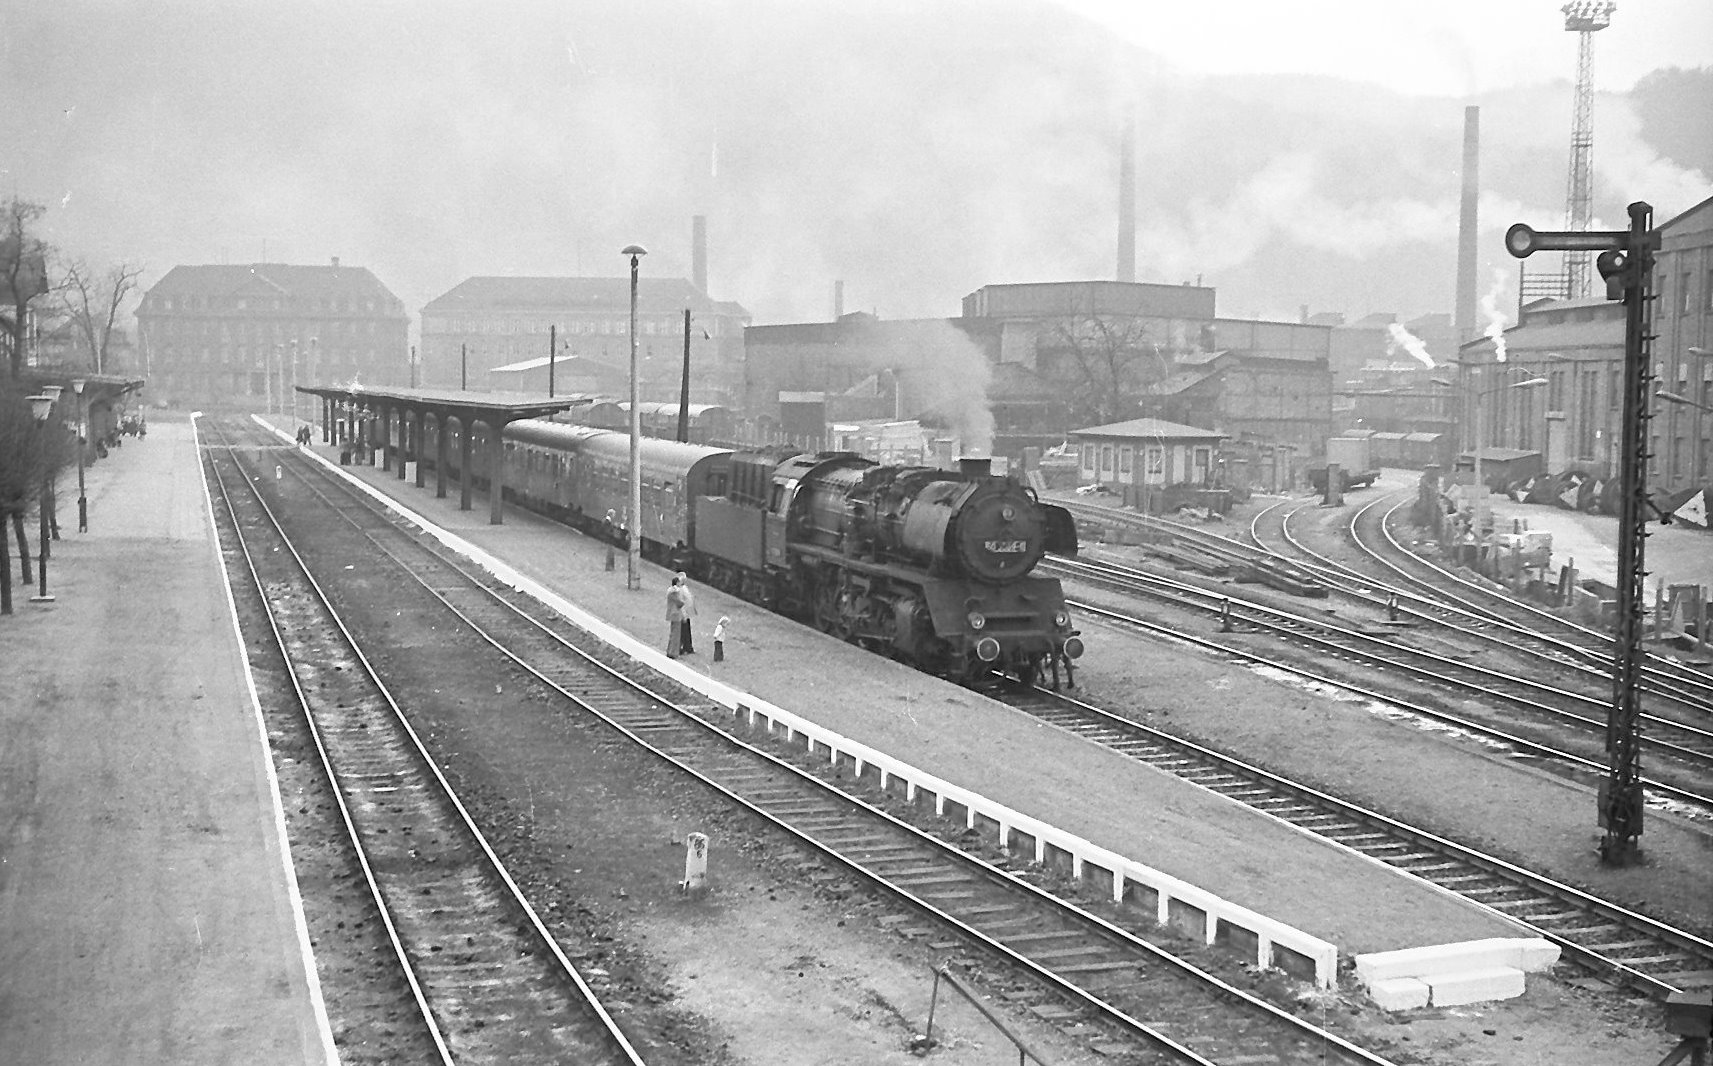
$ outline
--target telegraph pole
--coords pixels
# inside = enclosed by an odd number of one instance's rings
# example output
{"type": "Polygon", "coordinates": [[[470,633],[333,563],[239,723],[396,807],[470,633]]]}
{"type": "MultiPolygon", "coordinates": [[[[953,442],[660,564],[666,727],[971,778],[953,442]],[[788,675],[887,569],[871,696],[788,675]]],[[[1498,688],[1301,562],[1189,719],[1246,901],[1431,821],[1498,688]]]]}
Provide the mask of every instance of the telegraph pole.
{"type": "Polygon", "coordinates": [[[1608,299],[1621,300],[1626,308],[1626,327],[1620,473],[1622,491],[1613,690],[1607,732],[1609,773],[1599,793],[1599,825],[1605,831],[1599,851],[1606,865],[1623,865],[1639,857],[1638,839],[1642,832],[1643,796],[1641,783],[1639,686],[1642,661],[1642,609],[1645,602],[1645,546],[1648,499],[1646,489],[1651,362],[1650,290],[1654,258],[1660,235],[1652,229],[1652,207],[1644,202],[1629,204],[1629,230],[1538,232],[1519,222],[1506,235],[1507,249],[1519,259],[1541,249],[1576,253],[1599,252],[1595,265],[1606,282],[1608,299]]]}

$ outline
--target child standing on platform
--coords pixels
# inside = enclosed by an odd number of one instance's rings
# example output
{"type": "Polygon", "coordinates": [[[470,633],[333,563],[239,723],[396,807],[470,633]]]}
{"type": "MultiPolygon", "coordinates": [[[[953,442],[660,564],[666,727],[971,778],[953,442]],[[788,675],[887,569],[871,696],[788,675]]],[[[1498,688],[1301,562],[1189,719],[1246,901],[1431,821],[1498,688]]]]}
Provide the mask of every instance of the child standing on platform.
{"type": "Polygon", "coordinates": [[[730,619],[726,616],[721,616],[714,627],[712,636],[713,642],[713,662],[723,662],[724,658],[723,647],[725,631],[730,619]]]}

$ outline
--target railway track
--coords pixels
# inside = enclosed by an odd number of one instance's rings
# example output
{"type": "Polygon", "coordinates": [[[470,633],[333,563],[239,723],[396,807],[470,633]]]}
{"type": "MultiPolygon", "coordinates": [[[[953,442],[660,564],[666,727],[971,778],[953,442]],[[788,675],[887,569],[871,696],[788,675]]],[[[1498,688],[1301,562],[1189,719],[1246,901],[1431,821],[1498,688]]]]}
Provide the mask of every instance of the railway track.
{"type": "Polygon", "coordinates": [[[997,696],[1010,705],[1102,745],[1450,891],[1529,927],[1561,947],[1564,957],[1617,984],[1633,987],[1661,999],[1678,990],[1713,983],[1713,943],[1691,934],[1507,862],[1060,693],[1037,688],[997,696]]]}
{"type": "Polygon", "coordinates": [[[1004,994],[1019,1006],[1055,1001],[1035,1012],[1064,1026],[1089,1023],[1143,1051],[1148,1062],[1323,1062],[1379,1065],[1386,1060],[1188,963],[1137,931],[1084,909],[884,811],[897,797],[871,768],[826,765],[825,752],[803,751],[800,738],[748,737],[727,711],[674,697],[673,687],[540,605],[501,588],[460,559],[427,549],[416,535],[301,455],[280,456],[300,501],[308,492],[349,522],[342,553],[385,554],[416,584],[412,594],[428,596],[564,701],[812,852],[823,874],[859,882],[907,907],[943,947],[979,956],[992,979],[996,960],[1007,976],[1004,994]],[[820,764],[816,774],[794,764],[793,757],[820,764]],[[793,759],[768,750],[782,742],[793,759]]]}
{"type": "MultiPolygon", "coordinates": [[[[1545,669],[1564,672],[1609,694],[1613,645],[1610,637],[1440,567],[1400,543],[1391,529],[1393,516],[1408,500],[1385,506],[1393,497],[1382,497],[1352,512],[1343,536],[1382,573],[1377,576],[1333,559],[1292,533],[1289,525],[1302,506],[1285,511],[1278,520],[1279,536],[1301,556],[1295,563],[1340,592],[1371,604],[1383,596],[1389,609],[1531,659],[1545,669]]],[[[1713,676],[1650,652],[1643,673],[1643,699],[1661,714],[1678,714],[1685,721],[1713,720],[1713,676]]],[[[1273,551],[1260,527],[1282,503],[1255,515],[1248,533],[1260,550],[1273,551]]]]}
{"type": "MultiPolygon", "coordinates": [[[[1192,584],[1101,561],[1052,559],[1042,565],[1047,571],[1194,610],[1239,625],[1277,634],[1316,652],[1387,670],[1405,672],[1419,679],[1447,687],[1489,704],[1500,701],[1553,723],[1566,724],[1592,737],[1604,736],[1603,703],[1593,698],[1414,648],[1384,636],[1228,596],[1192,584]]],[[[1651,732],[1643,737],[1644,745],[1655,754],[1669,756],[1685,767],[1690,780],[1700,780],[1713,765],[1713,731],[1646,716],[1651,732]]],[[[1402,703],[1395,695],[1375,693],[1375,697],[1438,720],[1586,768],[1600,765],[1590,760],[1438,708],[1402,703]]],[[[1660,796],[1713,809],[1713,795],[1667,781],[1648,779],[1647,786],[1660,796]]],[[[1085,613],[1137,626],[1146,624],[1131,616],[1079,601],[1066,601],[1085,613]]],[[[1328,678],[1327,683],[1351,687],[1347,682],[1328,678]]],[[[1239,649],[1236,653],[1255,658],[1255,652],[1239,649]]],[[[1274,663],[1292,670],[1290,663],[1274,663]]]]}
{"type": "Polygon", "coordinates": [[[206,447],[205,464],[230,537],[267,609],[270,628],[341,822],[352,859],[382,921],[398,971],[411,991],[410,1002],[397,1007],[433,1049],[434,1060],[446,1064],[578,1061],[639,1066],[643,1062],[579,975],[462,805],[256,486],[259,475],[240,461],[240,446],[228,440],[206,447]]]}

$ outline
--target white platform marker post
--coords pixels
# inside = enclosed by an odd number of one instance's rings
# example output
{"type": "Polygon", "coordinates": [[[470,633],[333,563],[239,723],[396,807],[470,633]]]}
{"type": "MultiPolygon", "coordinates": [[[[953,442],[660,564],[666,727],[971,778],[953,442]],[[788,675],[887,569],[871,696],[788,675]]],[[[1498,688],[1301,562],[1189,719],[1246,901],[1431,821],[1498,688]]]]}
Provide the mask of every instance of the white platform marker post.
{"type": "Polygon", "coordinates": [[[701,833],[690,833],[685,840],[686,852],[685,876],[680,885],[680,889],[694,898],[699,898],[705,894],[707,889],[708,837],[701,833]]]}

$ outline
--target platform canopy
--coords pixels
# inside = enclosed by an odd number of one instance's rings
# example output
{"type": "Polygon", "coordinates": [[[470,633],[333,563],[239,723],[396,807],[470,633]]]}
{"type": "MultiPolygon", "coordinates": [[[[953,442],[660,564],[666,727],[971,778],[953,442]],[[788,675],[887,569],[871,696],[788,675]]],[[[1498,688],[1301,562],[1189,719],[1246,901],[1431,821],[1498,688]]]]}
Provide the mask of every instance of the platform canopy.
{"type": "Polygon", "coordinates": [[[366,406],[383,406],[432,411],[436,414],[502,425],[516,419],[541,417],[589,403],[590,399],[581,395],[551,398],[532,393],[502,392],[351,385],[299,385],[296,391],[329,400],[366,406]]]}
{"type": "Polygon", "coordinates": [[[396,468],[399,479],[405,478],[407,460],[416,459],[417,486],[424,486],[422,444],[424,417],[432,417],[441,430],[436,430],[436,495],[445,496],[448,434],[443,428],[449,419],[467,428],[459,436],[461,453],[460,510],[471,509],[470,451],[475,434],[467,429],[480,423],[489,427],[486,446],[488,450],[490,522],[501,524],[504,483],[502,432],[511,421],[542,417],[592,402],[587,396],[546,397],[539,394],[348,385],[298,385],[296,391],[322,400],[322,437],[327,442],[345,438],[340,422],[363,423],[361,435],[383,459],[383,468],[396,468]]]}

